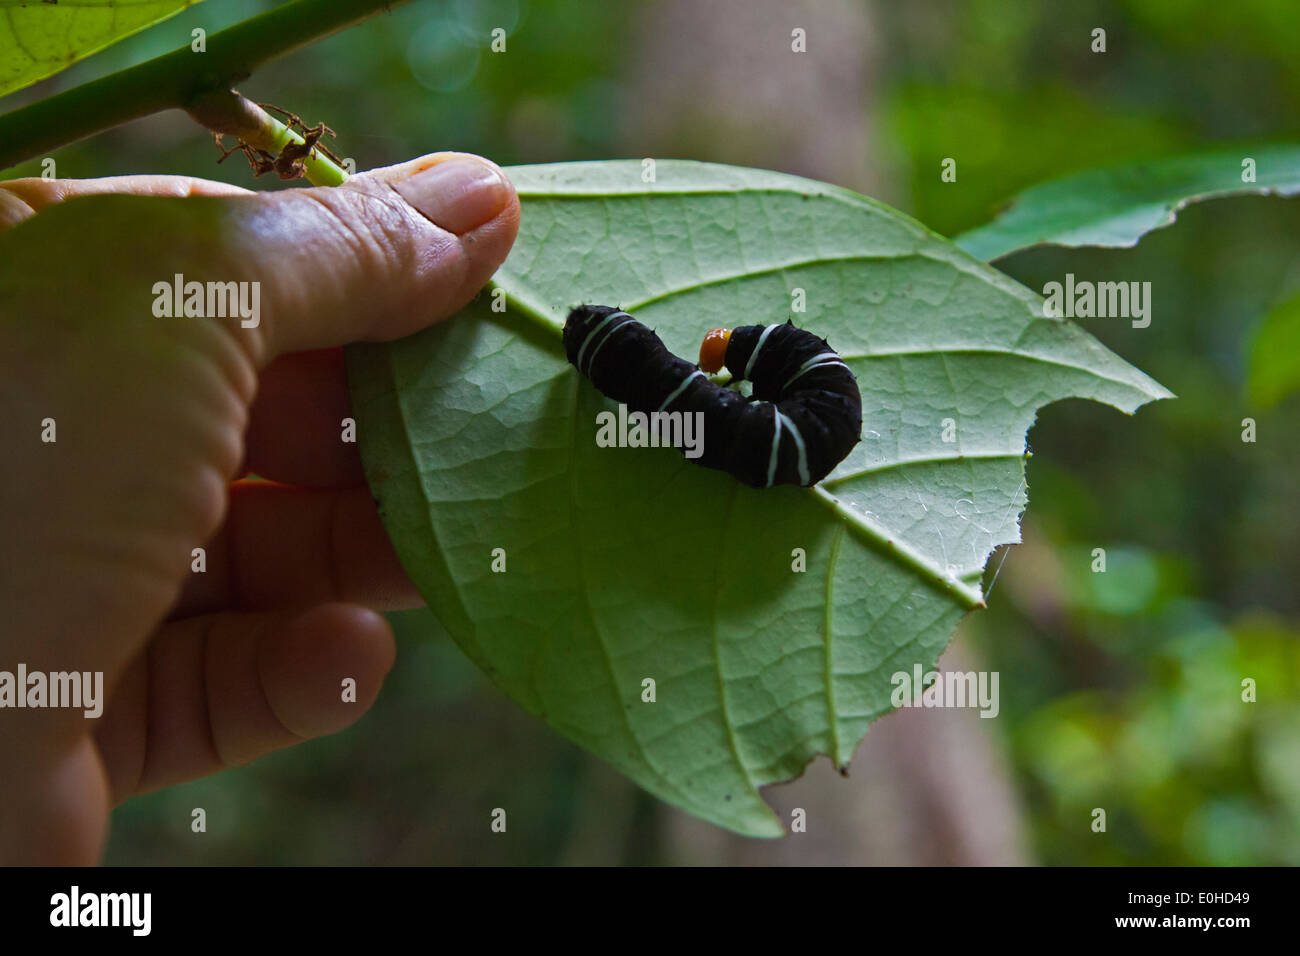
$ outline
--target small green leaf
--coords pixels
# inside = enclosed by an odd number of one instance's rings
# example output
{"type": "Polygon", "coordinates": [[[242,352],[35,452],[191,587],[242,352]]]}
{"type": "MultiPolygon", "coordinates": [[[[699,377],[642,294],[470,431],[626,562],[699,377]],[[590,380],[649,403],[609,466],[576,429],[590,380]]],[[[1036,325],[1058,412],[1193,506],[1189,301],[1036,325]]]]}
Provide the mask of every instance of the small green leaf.
{"type": "Polygon", "coordinates": [[[76,62],[146,27],[172,16],[199,0],[53,0],[0,0],[0,97],[8,94],[61,71],[76,62]]]}
{"type": "Polygon", "coordinates": [[[892,674],[932,669],[964,612],[982,605],[981,575],[994,547],[1017,540],[1025,498],[1025,434],[1041,405],[1070,396],[1090,397],[1128,411],[1170,393],[1070,323],[1041,317],[1042,299],[901,214],[846,190],[773,172],[663,160],[647,184],[639,161],[513,167],[524,209],[520,238],[495,280],[509,307],[495,312],[490,291],[453,319],[400,342],[350,347],[349,376],[368,480],[398,554],[449,633],[506,694],[664,800],[739,833],[767,837],[784,832],[757,788],[796,776],[818,752],[845,766],[870,722],[891,710],[892,674]],[[709,327],[785,321],[795,288],[804,290],[808,310],[794,320],[828,339],[855,371],[863,394],[864,441],[818,488],[749,489],[727,475],[688,464],[674,449],[595,447],[596,413],[613,406],[566,362],[560,334],[568,310],[580,302],[620,305],[657,330],[673,352],[692,356],[709,327]],[[655,680],[656,702],[642,701],[645,679],[655,680]],[[794,571],[793,550],[806,552],[806,571],[794,571]],[[504,552],[505,573],[491,570],[497,548],[504,552]]]}
{"type": "Polygon", "coordinates": [[[1036,245],[1130,247],[1148,232],[1172,224],[1186,204],[1233,195],[1252,194],[1291,196],[1300,193],[1300,144],[1270,145],[1256,144],[1085,172],[1032,187],[1017,196],[993,222],[960,235],[955,241],[970,254],[987,262],[1036,245]],[[1244,179],[1253,171],[1254,181],[1244,179]]]}
{"type": "Polygon", "coordinates": [[[1266,409],[1274,406],[1288,395],[1300,389],[1300,296],[1295,296],[1276,305],[1262,318],[1251,339],[1248,374],[1248,391],[1252,402],[1266,409]]]}

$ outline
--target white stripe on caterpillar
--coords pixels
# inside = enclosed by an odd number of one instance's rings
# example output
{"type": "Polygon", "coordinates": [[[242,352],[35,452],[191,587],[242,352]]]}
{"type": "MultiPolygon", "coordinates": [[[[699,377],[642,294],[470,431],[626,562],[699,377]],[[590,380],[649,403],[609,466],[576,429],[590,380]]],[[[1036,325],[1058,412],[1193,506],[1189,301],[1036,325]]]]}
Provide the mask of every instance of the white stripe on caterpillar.
{"type": "Polygon", "coordinates": [[[775,324],[767,326],[760,335],[759,339],[752,352],[745,368],[743,378],[746,380],[752,381],[751,375],[754,364],[763,345],[770,333],[781,326],[775,324]]]}
{"type": "Polygon", "coordinates": [[[773,487],[778,460],[781,431],[781,422],[784,416],[773,406],[773,437],[767,477],[767,487],[773,487]]]}
{"type": "Polygon", "coordinates": [[[658,411],[664,411],[669,405],[673,401],[681,395],[691,383],[694,378],[698,377],[703,378],[703,373],[697,369],[685,377],[682,382],[661,404],[658,408],[658,411]]]}
{"type": "Polygon", "coordinates": [[[578,366],[581,367],[583,353],[594,335],[615,318],[623,316],[626,320],[611,328],[593,351],[590,359],[587,364],[587,375],[593,367],[596,355],[613,334],[620,328],[625,326],[630,322],[637,321],[625,312],[612,313],[599,323],[586,337],[578,354],[578,366]]]}
{"type": "Polygon", "coordinates": [[[774,432],[772,456],[769,461],[768,482],[768,487],[772,486],[775,474],[775,468],[779,454],[779,446],[782,427],[788,429],[795,443],[798,455],[797,464],[798,473],[803,484],[808,485],[810,479],[806,446],[801,433],[792,420],[773,405],[774,413],[774,432]]]}
{"type": "Polygon", "coordinates": [[[796,373],[787,380],[782,387],[782,391],[788,388],[793,382],[804,374],[816,368],[835,365],[847,366],[835,352],[824,352],[811,358],[802,364],[796,373]]]}
{"type": "Polygon", "coordinates": [[[805,486],[809,484],[809,471],[806,447],[800,431],[796,425],[786,416],[778,411],[780,417],[793,436],[798,450],[798,471],[801,482],[805,486]]]}

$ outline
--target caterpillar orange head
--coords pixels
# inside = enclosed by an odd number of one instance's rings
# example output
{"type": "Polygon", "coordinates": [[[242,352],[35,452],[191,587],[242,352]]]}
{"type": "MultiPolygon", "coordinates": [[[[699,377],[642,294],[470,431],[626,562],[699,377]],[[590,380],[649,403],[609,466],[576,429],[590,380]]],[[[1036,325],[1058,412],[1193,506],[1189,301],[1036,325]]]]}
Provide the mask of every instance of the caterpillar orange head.
{"type": "Polygon", "coordinates": [[[726,353],[731,333],[730,329],[716,328],[709,331],[705,336],[701,345],[698,365],[704,371],[710,373],[716,373],[724,366],[726,353]]]}

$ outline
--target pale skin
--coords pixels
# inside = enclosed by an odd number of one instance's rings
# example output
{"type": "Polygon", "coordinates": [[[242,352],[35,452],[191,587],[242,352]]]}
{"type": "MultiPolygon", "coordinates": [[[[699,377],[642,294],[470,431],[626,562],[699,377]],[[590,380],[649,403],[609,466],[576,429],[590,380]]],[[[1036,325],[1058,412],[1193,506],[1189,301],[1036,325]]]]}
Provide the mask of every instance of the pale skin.
{"type": "Polygon", "coordinates": [[[364,481],[356,444],[342,441],[342,420],[351,415],[340,346],[350,342],[395,340],[450,316],[477,293],[503,261],[518,231],[519,201],[504,175],[486,160],[443,152],[353,177],[345,187],[260,193],[186,177],[140,176],[95,180],[12,180],[0,188],[0,671],[103,671],[107,703],[98,721],[72,709],[0,709],[0,864],[89,864],[101,858],[111,807],[136,795],[243,764],[270,751],[348,727],[371,705],[396,657],[391,630],[380,612],[423,603],[393,554],[364,481]],[[260,281],[262,318],[257,328],[242,328],[237,318],[157,318],[152,287],[177,273],[199,281],[260,281]],[[192,571],[195,547],[206,548],[206,572],[192,571]],[[356,703],[343,701],[343,679],[356,680],[356,703]],[[45,419],[54,419],[57,441],[41,441],[45,419]]]}

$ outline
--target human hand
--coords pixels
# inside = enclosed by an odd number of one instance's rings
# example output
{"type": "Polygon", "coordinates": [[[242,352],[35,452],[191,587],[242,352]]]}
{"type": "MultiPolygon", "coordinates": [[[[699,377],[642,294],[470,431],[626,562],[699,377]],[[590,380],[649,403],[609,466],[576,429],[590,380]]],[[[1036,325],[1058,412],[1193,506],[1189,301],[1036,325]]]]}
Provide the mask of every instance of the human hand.
{"type": "Polygon", "coordinates": [[[0,709],[0,863],[91,863],[100,857],[110,806],[130,796],[208,774],[353,723],[373,701],[395,655],[391,630],[377,610],[419,606],[420,599],[396,560],[365,485],[355,444],[341,441],[342,420],[350,414],[340,346],[350,341],[399,339],[454,313],[481,288],[504,259],[516,235],[520,209],[513,188],[495,165],[447,152],[355,176],[343,187],[260,193],[188,178],[143,176],[81,181],[27,179],[0,183],[0,430],[6,452],[0,477],[0,672],[103,672],[103,717],[88,719],[81,708],[0,709]],[[188,281],[250,283],[260,296],[257,318],[157,317],[154,285],[188,281]],[[206,572],[191,572],[192,548],[206,549],[206,572]],[[342,702],[341,680],[356,680],[356,703],[342,702]],[[251,473],[267,481],[233,481],[251,473]]]}

